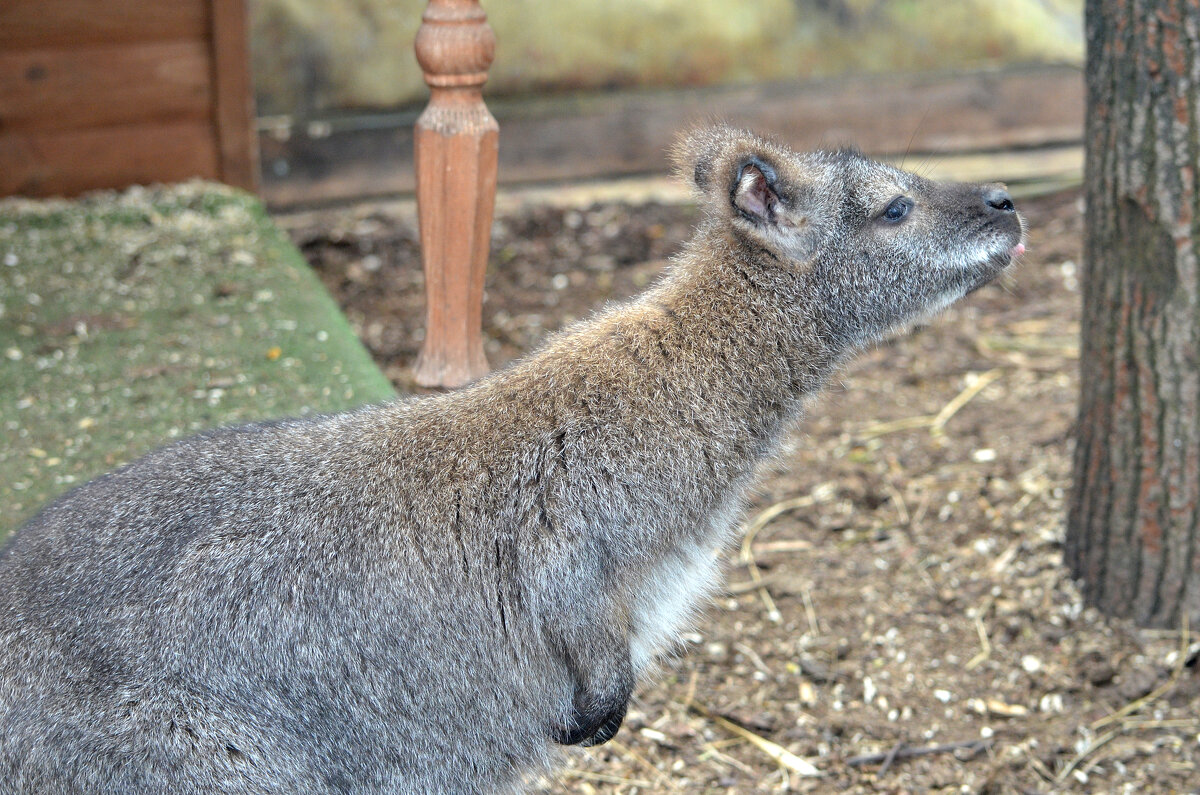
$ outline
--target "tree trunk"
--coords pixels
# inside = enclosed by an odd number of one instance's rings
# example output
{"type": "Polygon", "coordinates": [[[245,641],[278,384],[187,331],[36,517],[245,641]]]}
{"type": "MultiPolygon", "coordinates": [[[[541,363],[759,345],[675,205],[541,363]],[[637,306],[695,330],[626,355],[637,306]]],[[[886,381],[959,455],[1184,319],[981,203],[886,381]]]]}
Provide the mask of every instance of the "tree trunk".
{"type": "Polygon", "coordinates": [[[1196,182],[1200,151],[1200,0],[1087,0],[1086,9],[1087,44],[1086,209],[1080,403],[1073,492],[1067,525],[1066,558],[1074,575],[1082,579],[1086,600],[1112,616],[1130,617],[1141,625],[1177,626],[1186,612],[1192,626],[1200,625],[1200,213],[1196,182]]]}

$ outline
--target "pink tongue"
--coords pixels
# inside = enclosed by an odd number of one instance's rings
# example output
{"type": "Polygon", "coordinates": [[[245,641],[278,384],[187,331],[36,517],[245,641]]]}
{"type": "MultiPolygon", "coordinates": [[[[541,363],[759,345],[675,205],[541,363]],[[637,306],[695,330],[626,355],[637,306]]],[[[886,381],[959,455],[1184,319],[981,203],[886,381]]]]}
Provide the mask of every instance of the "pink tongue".
{"type": "Polygon", "coordinates": [[[1011,249],[1011,255],[1014,257],[1018,257],[1024,254],[1026,250],[1024,244],[1019,243],[1011,249]]]}

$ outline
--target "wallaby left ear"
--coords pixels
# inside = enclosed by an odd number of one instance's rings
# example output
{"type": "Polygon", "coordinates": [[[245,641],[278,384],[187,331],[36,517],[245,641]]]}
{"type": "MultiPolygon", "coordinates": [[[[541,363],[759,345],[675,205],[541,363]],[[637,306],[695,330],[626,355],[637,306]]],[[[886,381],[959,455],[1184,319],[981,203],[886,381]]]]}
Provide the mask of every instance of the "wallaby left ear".
{"type": "Polygon", "coordinates": [[[761,158],[755,156],[747,159],[740,167],[730,195],[731,203],[738,213],[749,220],[761,224],[774,224],[781,200],[777,188],[778,177],[775,168],[761,158]]]}

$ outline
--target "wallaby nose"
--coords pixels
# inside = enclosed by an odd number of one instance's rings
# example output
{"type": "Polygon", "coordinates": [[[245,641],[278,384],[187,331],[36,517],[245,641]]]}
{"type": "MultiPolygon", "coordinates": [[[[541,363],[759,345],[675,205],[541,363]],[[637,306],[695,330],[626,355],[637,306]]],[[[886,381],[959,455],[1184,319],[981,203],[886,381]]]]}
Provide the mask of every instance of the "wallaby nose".
{"type": "Polygon", "coordinates": [[[989,207],[1004,213],[1011,213],[1015,212],[1015,207],[1009,193],[1002,186],[996,185],[985,188],[983,197],[985,202],[989,207]]]}

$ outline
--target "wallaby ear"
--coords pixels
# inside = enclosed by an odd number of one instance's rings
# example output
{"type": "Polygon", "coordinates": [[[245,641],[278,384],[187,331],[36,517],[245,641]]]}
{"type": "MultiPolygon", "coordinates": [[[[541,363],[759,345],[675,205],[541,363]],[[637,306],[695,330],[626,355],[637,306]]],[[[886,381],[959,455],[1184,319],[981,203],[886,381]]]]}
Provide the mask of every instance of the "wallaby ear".
{"type": "Polygon", "coordinates": [[[702,194],[708,194],[713,185],[713,179],[718,159],[722,157],[729,141],[738,132],[724,124],[717,124],[697,126],[680,135],[670,151],[670,157],[676,173],[681,180],[690,184],[702,194]]]}
{"type": "Polygon", "coordinates": [[[778,178],[776,169],[758,157],[750,157],[739,169],[731,192],[730,199],[733,206],[741,215],[756,223],[773,223],[780,203],[780,197],[776,189],[778,178]]]}
{"type": "Polygon", "coordinates": [[[748,131],[719,123],[694,128],[680,137],[670,153],[676,173],[695,187],[707,201],[722,205],[727,199],[738,214],[752,221],[770,221],[780,201],[779,170],[773,162],[778,146],[748,131]]]}
{"type": "Polygon", "coordinates": [[[814,200],[814,188],[802,169],[797,168],[798,156],[782,145],[748,131],[721,124],[695,128],[681,137],[671,152],[676,171],[700,192],[703,205],[709,213],[728,222],[732,230],[756,242],[758,246],[789,259],[803,261],[811,258],[820,244],[827,224],[814,200]]]}

